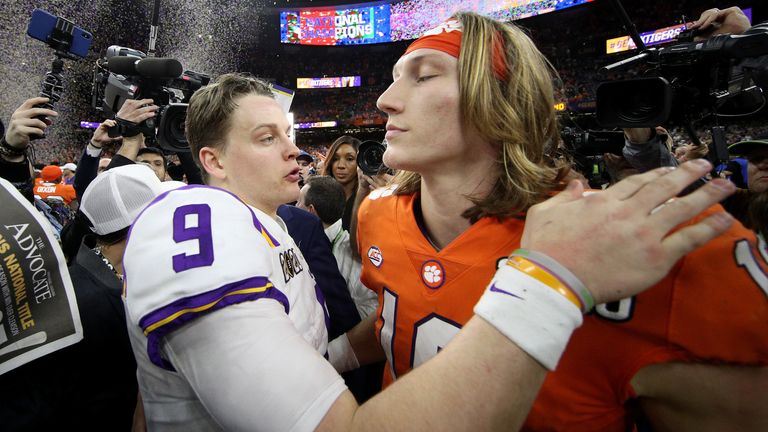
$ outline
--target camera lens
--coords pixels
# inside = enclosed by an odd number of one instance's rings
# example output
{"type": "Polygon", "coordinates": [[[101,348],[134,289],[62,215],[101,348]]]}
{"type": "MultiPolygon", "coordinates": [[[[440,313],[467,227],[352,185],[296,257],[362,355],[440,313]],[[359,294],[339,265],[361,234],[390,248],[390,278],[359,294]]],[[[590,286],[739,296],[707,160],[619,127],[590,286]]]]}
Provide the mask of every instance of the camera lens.
{"type": "Polygon", "coordinates": [[[386,149],[386,148],[383,144],[376,141],[365,141],[358,147],[357,163],[365,175],[375,175],[380,173],[384,167],[383,160],[383,155],[386,149]]]}
{"type": "Polygon", "coordinates": [[[163,108],[160,117],[160,125],[157,132],[157,137],[160,144],[164,149],[172,151],[189,151],[189,148],[185,132],[185,126],[187,110],[187,104],[173,103],[163,108]]]}

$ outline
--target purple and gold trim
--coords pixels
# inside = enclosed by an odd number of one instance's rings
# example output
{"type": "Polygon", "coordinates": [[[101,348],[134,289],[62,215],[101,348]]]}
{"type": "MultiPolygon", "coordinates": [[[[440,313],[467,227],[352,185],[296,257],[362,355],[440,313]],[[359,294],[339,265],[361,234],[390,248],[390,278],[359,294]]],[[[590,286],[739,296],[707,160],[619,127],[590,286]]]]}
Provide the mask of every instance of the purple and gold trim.
{"type": "Polygon", "coordinates": [[[287,297],[279,290],[265,277],[255,277],[231,283],[217,289],[177,300],[146,315],[140,320],[139,324],[148,340],[147,345],[147,352],[150,359],[154,364],[168,370],[174,370],[173,366],[163,358],[160,352],[160,342],[164,336],[197,318],[203,315],[223,308],[230,305],[266,298],[277,300],[284,306],[286,315],[289,311],[289,303],[287,297]]]}

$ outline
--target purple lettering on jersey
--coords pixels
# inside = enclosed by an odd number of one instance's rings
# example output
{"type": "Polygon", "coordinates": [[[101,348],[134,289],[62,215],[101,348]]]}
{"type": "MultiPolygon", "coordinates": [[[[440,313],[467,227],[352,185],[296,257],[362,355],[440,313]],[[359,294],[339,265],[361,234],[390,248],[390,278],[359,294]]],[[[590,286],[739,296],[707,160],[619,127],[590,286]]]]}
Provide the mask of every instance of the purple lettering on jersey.
{"type": "Polygon", "coordinates": [[[174,370],[173,366],[163,358],[160,352],[160,341],[168,334],[189,322],[201,316],[234,304],[261,299],[272,299],[281,303],[284,307],[286,315],[289,311],[289,302],[287,296],[273,285],[267,277],[253,277],[247,279],[231,283],[214,290],[179,299],[149,313],[140,319],[139,324],[147,338],[147,352],[151,361],[158,366],[168,370],[174,370]]]}
{"type": "Polygon", "coordinates": [[[180,254],[172,256],[173,262],[173,269],[177,273],[194,268],[210,266],[214,260],[214,253],[211,228],[211,208],[206,204],[192,204],[179,207],[175,210],[173,217],[173,240],[178,243],[193,240],[197,240],[199,245],[197,254],[188,255],[186,254],[180,254]],[[186,216],[193,214],[197,216],[197,226],[186,227],[186,216]]]}

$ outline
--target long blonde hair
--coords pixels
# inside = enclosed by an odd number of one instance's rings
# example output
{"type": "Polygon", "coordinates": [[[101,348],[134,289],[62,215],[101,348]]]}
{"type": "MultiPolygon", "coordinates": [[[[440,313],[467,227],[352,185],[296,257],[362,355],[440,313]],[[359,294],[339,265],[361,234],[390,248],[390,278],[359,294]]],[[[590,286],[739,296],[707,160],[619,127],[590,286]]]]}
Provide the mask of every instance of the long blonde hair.
{"type": "MultiPolygon", "coordinates": [[[[518,27],[468,12],[459,12],[454,17],[462,23],[463,31],[459,63],[459,81],[461,112],[465,129],[471,127],[485,140],[498,147],[497,165],[500,173],[489,194],[485,196],[469,196],[474,205],[464,212],[463,216],[473,221],[485,216],[507,217],[519,215],[546,197],[556,186],[560,178],[559,171],[548,154],[558,143],[558,129],[554,106],[553,78],[557,73],[527,35],[518,27]],[[507,74],[503,79],[493,74],[494,46],[502,47],[507,74]]],[[[400,171],[392,182],[399,185],[395,193],[402,194],[414,193],[419,190],[421,177],[417,172],[400,171]]]]}

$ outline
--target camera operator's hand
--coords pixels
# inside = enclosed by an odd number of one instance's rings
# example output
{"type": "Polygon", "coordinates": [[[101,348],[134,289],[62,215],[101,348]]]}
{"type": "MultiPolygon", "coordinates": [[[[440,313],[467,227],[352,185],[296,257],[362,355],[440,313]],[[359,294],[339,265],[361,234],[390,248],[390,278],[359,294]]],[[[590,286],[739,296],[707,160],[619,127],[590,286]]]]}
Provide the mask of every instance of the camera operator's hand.
{"type": "Polygon", "coordinates": [[[108,135],[108,130],[116,126],[116,120],[107,119],[102,123],[99,126],[94,132],[90,142],[93,147],[100,148],[109,143],[119,140],[121,138],[113,138],[108,135]]]}
{"type": "Polygon", "coordinates": [[[25,100],[12,114],[10,124],[5,134],[5,141],[12,147],[19,150],[23,150],[29,145],[31,136],[44,136],[44,131],[52,122],[47,119],[44,121],[37,118],[38,116],[57,117],[58,113],[52,110],[44,108],[38,108],[35,106],[46,103],[50,100],[44,97],[36,97],[25,100]]]}
{"type": "Polygon", "coordinates": [[[634,175],[640,172],[631,165],[623,156],[617,155],[610,153],[604,153],[603,158],[605,168],[611,179],[611,184],[617,183],[630,175],[634,175]]]}
{"type": "MultiPolygon", "coordinates": [[[[123,104],[116,117],[122,120],[137,124],[141,123],[148,119],[156,116],[156,112],[160,107],[153,104],[153,99],[141,99],[139,100],[128,100],[123,104]]],[[[143,134],[139,133],[133,136],[122,138],[122,144],[117,154],[125,157],[133,161],[137,158],[138,152],[141,148],[145,147],[143,134]]]]}
{"type": "Polygon", "coordinates": [[[571,182],[566,190],[552,198],[532,207],[528,212],[521,247],[549,255],[574,273],[592,293],[596,304],[622,299],[635,295],[663,278],[680,258],[727,230],[733,221],[733,217],[724,212],[715,213],[695,223],[676,228],[734,192],[736,187],[727,180],[715,179],[688,195],[669,201],[688,185],[709,172],[711,165],[703,159],[686,163],[675,169],[665,167],[630,177],[604,191],[583,196],[583,189],[579,182],[571,182]]]}
{"type": "Polygon", "coordinates": [[[715,8],[709,9],[703,12],[697,21],[690,26],[689,29],[699,29],[699,32],[704,33],[700,36],[706,37],[718,34],[740,34],[750,28],[750,21],[739,7],[734,6],[722,10],[715,8]]]}
{"type": "Polygon", "coordinates": [[[654,128],[624,128],[623,130],[626,138],[633,144],[640,144],[649,143],[655,135],[669,135],[666,129],[660,126],[658,126],[654,128]]]}
{"type": "Polygon", "coordinates": [[[386,186],[393,177],[392,175],[385,173],[380,174],[372,176],[369,176],[363,173],[362,169],[357,168],[358,182],[358,191],[366,194],[378,188],[386,186]]]}
{"type": "Polygon", "coordinates": [[[141,123],[146,120],[155,116],[159,106],[153,104],[153,99],[146,99],[136,100],[130,99],[125,101],[116,116],[121,119],[127,121],[137,124],[141,123]]]}
{"type": "Polygon", "coordinates": [[[653,135],[653,131],[649,128],[625,128],[623,129],[625,136],[631,143],[636,144],[646,143],[649,142],[653,135]]]}

